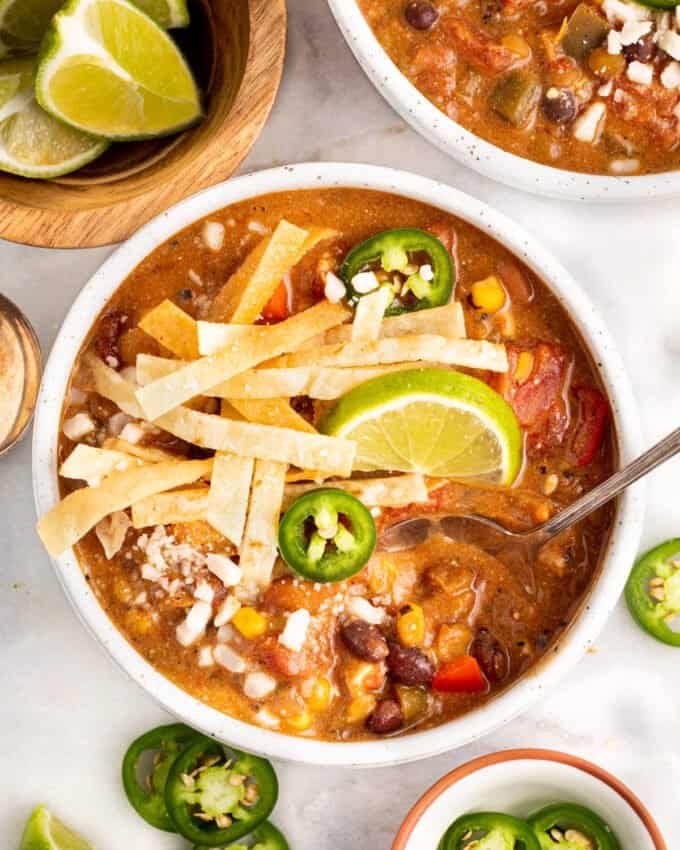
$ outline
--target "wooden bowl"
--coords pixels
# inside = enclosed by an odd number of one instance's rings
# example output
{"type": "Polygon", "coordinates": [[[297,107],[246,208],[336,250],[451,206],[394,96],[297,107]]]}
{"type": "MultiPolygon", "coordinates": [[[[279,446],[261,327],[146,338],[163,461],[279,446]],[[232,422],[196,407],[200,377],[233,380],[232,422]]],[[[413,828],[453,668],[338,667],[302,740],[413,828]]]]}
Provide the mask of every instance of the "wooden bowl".
{"type": "Polygon", "coordinates": [[[0,236],[8,240],[44,247],[92,247],[124,240],[152,217],[186,196],[230,176],[246,156],[260,132],[272,106],[282,75],[286,36],[286,0],[191,0],[192,25],[185,31],[173,31],[206,94],[206,119],[193,129],[165,139],[113,145],[100,159],[72,174],[52,181],[29,180],[0,172],[0,236]]]}

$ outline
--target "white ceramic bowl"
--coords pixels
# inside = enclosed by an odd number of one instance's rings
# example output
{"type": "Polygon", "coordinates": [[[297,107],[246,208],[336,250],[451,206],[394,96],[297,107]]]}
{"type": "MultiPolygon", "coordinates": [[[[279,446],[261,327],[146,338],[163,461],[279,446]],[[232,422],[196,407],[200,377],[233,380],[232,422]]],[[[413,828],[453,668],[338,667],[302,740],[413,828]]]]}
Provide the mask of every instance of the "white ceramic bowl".
{"type": "MultiPolygon", "coordinates": [[[[601,375],[610,396],[623,459],[630,458],[639,448],[637,411],[623,365],[609,335],[587,298],[562,266],[517,225],[480,202],[449,187],[406,172],[358,164],[311,164],[278,168],[247,175],[213,187],[178,204],[145,226],[109,258],[83,289],[64,321],[47,363],[36,415],[33,451],[33,472],[36,506],[41,515],[58,502],[57,449],[60,411],[73,361],[95,319],[122,281],[155,247],[192,222],[231,203],[270,192],[323,187],[357,187],[396,193],[433,205],[466,220],[505,245],[550,286],[577,323],[597,363],[602,363],[601,375]]],[[[192,726],[245,749],[272,756],[321,765],[387,765],[422,758],[460,746],[492,730],[527,708],[572,667],[596,638],[619,597],[639,543],[643,513],[642,494],[638,485],[621,499],[616,518],[616,528],[606,556],[604,568],[571,628],[560,642],[560,649],[506,692],[472,713],[437,728],[399,738],[356,743],[329,743],[290,737],[244,723],[206,706],[170,682],[143,659],[112,624],[86,582],[71,550],[53,563],[69,599],[92,632],[125,671],[166,708],[192,726]]]]}
{"type": "Polygon", "coordinates": [[[529,192],[563,199],[604,202],[660,199],[680,196],[680,170],[650,175],[618,177],[584,174],[543,165],[507,152],[475,135],[449,118],[427,99],[396,67],[375,37],[355,0],[328,0],[329,5],[348,44],[362,68],[378,90],[403,119],[426,139],[460,162],[487,177],[529,192]]]}
{"type": "Polygon", "coordinates": [[[529,749],[503,751],[484,756],[460,766],[437,782],[411,809],[393,843],[392,850],[420,850],[437,847],[448,826],[457,818],[466,813],[493,810],[523,818],[545,806],[557,802],[568,802],[583,805],[596,812],[609,824],[621,842],[621,850],[669,850],[652,816],[637,796],[618,779],[593,763],[562,752],[529,749]]]}

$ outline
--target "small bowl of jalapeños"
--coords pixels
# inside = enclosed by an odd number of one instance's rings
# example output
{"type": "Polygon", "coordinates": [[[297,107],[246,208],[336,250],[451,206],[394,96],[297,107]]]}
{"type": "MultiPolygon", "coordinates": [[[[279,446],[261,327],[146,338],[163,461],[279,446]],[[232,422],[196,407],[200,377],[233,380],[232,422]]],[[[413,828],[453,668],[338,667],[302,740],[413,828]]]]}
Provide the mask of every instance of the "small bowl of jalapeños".
{"type": "Polygon", "coordinates": [[[392,850],[584,850],[669,850],[653,817],[638,797],[618,779],[597,765],[564,752],[535,749],[502,751],[481,757],[460,766],[441,779],[425,793],[408,814],[392,845],[392,850]]]}

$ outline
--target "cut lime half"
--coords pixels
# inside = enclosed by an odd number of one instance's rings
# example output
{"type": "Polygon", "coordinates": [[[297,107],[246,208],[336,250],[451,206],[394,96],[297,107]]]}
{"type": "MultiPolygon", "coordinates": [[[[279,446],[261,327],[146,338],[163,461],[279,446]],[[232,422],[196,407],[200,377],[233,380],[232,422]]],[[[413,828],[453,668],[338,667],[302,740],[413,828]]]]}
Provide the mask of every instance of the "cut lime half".
{"type": "Polygon", "coordinates": [[[162,27],[167,29],[188,27],[190,20],[187,4],[187,0],[133,0],[134,4],[145,12],[162,27]]]}
{"type": "Polygon", "coordinates": [[[17,55],[37,52],[39,45],[52,17],[63,4],[63,0],[0,0],[0,58],[11,55],[17,55]]]}
{"type": "Polygon", "coordinates": [[[355,388],[340,399],[319,425],[322,433],[357,441],[356,469],[413,472],[471,482],[509,486],[515,479],[522,464],[522,433],[514,412],[503,398],[480,380],[448,369],[431,368],[396,372],[369,381],[355,388]]]}
{"type": "Polygon", "coordinates": [[[84,132],[114,140],[128,140],[168,135],[194,124],[202,115],[200,95],[188,65],[172,39],[146,14],[126,0],[70,0],[53,19],[42,45],[35,93],[41,106],[55,117],[84,132]]]}
{"type": "Polygon", "coordinates": [[[72,172],[98,157],[108,146],[108,142],[94,138],[61,123],[45,112],[37,103],[34,96],[35,59],[10,59],[0,62],[0,170],[31,178],[52,178],[72,172]]]}
{"type": "Polygon", "coordinates": [[[63,824],[43,806],[39,806],[34,810],[25,827],[20,846],[20,850],[94,850],[91,844],[63,824]]]}

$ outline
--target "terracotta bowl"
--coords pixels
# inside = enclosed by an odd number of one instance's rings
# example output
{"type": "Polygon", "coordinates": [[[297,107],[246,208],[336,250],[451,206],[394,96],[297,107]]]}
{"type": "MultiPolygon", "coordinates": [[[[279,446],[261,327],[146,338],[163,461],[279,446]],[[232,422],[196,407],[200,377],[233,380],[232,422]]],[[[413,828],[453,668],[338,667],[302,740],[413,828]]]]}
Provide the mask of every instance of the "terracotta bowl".
{"type": "Polygon", "coordinates": [[[668,850],[668,846],[650,812],[636,795],[618,779],[596,764],[563,752],[539,749],[516,749],[489,754],[462,765],[445,776],[424,794],[407,815],[392,845],[392,850],[420,850],[437,847],[444,833],[452,821],[468,812],[493,810],[524,817],[544,806],[556,802],[571,802],[583,805],[600,814],[616,834],[621,844],[621,850],[668,850]]]}
{"type": "Polygon", "coordinates": [[[286,28],[285,0],[190,0],[191,27],[172,32],[188,59],[206,96],[206,119],[197,126],[181,134],[162,139],[113,145],[100,159],[72,174],[52,181],[29,180],[0,172],[0,236],[8,240],[44,247],[90,247],[121,241],[163,210],[192,193],[229,177],[244,159],[259,134],[271,108],[280,83],[285,52],[286,28]]]}

